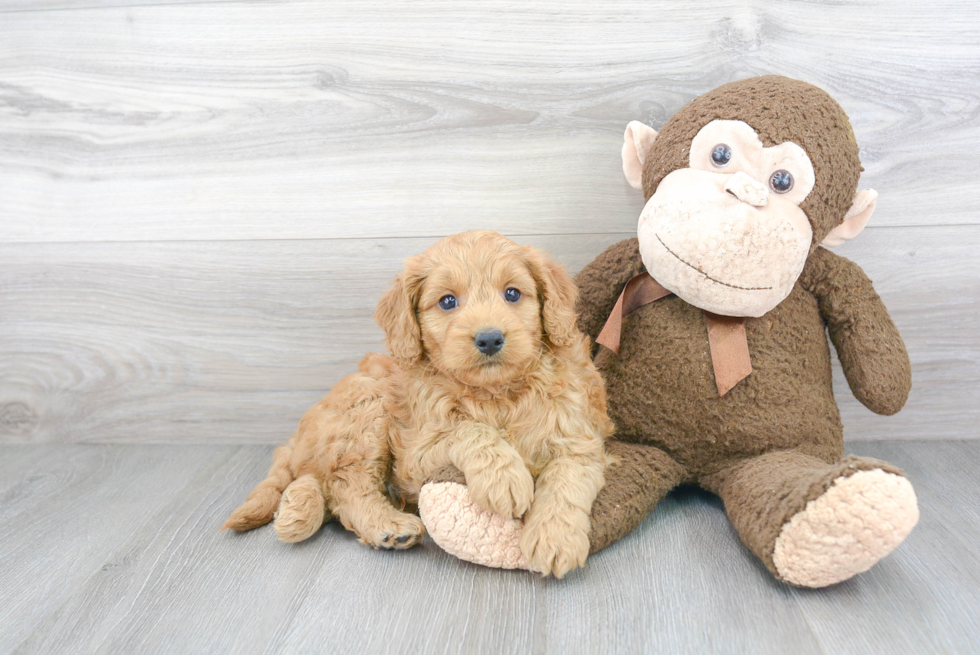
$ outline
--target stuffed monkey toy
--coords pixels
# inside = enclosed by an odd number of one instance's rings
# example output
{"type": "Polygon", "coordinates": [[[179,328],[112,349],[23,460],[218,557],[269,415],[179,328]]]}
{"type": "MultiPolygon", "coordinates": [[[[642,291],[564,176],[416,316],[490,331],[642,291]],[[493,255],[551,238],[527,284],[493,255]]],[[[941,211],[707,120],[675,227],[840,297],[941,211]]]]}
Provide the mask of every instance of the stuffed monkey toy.
{"type": "MultiPolygon", "coordinates": [[[[918,520],[917,499],[910,483],[896,466],[872,458],[844,456],[842,425],[833,394],[828,333],[853,394],[872,411],[890,416],[903,407],[911,386],[910,363],[902,339],[870,280],[856,264],[827,250],[860,234],[874,211],[877,193],[857,188],[861,169],[854,134],[844,110],[825,92],[809,84],[773,75],[728,83],[692,101],[667,121],[660,132],[634,121],[625,130],[623,169],[630,184],[644,193],[646,203],[639,218],[637,237],[611,246],[579,273],[579,328],[598,342],[595,361],[607,384],[609,412],[618,430],[606,449],[614,458],[591,514],[591,553],[601,550],[634,529],[677,484],[692,483],[719,495],[741,540],[777,578],[795,586],[820,587],[840,582],[871,567],[905,539],[918,520]]],[[[458,476],[448,475],[423,487],[419,510],[433,539],[452,554],[487,565],[528,568],[519,548],[520,521],[502,519],[472,504],[458,476]]]]}

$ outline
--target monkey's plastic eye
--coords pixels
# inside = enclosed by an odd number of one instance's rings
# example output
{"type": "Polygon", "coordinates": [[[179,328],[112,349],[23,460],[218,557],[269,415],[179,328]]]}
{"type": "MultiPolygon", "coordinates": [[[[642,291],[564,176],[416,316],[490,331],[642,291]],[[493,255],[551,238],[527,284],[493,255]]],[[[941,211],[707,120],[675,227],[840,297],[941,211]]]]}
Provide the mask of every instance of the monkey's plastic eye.
{"type": "Polygon", "coordinates": [[[505,290],[504,296],[506,301],[511,303],[515,303],[520,300],[522,294],[518,289],[514,288],[509,288],[505,290]]]}
{"type": "Polygon", "coordinates": [[[732,157],[732,150],[727,144],[718,144],[713,149],[711,155],[711,159],[714,166],[718,167],[722,167],[728,164],[732,157]]]}
{"type": "Polygon", "coordinates": [[[774,192],[781,194],[787,193],[789,191],[793,188],[794,180],[792,175],[787,170],[778,170],[771,175],[769,182],[770,186],[774,192]]]}
{"type": "Polygon", "coordinates": [[[452,295],[446,295],[440,299],[439,304],[440,308],[447,311],[454,309],[457,305],[457,299],[452,295]]]}

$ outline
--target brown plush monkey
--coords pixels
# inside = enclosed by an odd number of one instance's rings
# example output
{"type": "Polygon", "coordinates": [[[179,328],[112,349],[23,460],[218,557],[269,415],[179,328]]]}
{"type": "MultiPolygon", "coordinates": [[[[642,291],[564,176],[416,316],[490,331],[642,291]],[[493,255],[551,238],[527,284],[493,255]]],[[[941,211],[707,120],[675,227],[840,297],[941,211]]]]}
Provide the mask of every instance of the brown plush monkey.
{"type": "MultiPolygon", "coordinates": [[[[845,112],[827,93],[811,85],[781,77],[767,76],[726,84],[692,101],[669,120],[659,133],[635,121],[626,128],[622,159],[627,180],[646,195],[636,238],[612,246],[579,273],[581,330],[618,350],[599,347],[596,361],[606,380],[610,412],[618,431],[608,450],[618,458],[592,510],[591,542],[594,553],[634,529],[665,494],[680,483],[693,483],[718,494],[743,541],[779,579],[797,585],[819,587],[837,583],[871,567],[906,538],[919,517],[915,492],[897,467],[877,460],[843,455],[842,426],[833,393],[828,331],[855,397],[876,413],[893,414],[903,406],[911,385],[909,360],[901,338],[872,284],[857,265],[824,249],[858,235],[875,209],[876,192],[856,190],[861,169],[857,145],[845,112]]],[[[439,508],[443,528],[432,535],[466,559],[470,552],[508,552],[499,535],[472,527],[486,521],[463,504],[439,508]]]]}

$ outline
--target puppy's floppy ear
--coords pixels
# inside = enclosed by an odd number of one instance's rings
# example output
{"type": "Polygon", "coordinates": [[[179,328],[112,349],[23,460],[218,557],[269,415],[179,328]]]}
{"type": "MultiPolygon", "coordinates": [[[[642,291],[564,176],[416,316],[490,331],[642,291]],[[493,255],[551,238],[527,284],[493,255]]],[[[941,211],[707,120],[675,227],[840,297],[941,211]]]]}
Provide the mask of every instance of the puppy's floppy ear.
{"type": "Polygon", "coordinates": [[[387,348],[393,357],[405,366],[417,363],[423,355],[421,332],[416,313],[421,288],[424,280],[421,263],[416,256],[405,261],[405,268],[395,280],[391,287],[382,297],[375,312],[375,321],[385,331],[387,348]]]}
{"type": "Polygon", "coordinates": [[[541,250],[525,245],[524,250],[526,263],[537,284],[542,306],[542,322],[546,335],[553,345],[561,347],[573,345],[579,335],[575,310],[578,291],[572,279],[561,266],[550,260],[541,250]]]}

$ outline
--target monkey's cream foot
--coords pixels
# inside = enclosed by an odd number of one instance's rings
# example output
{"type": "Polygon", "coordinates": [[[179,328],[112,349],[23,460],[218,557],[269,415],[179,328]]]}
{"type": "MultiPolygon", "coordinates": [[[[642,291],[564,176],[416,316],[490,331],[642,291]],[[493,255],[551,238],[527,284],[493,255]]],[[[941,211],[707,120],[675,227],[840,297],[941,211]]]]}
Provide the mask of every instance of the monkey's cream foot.
{"type": "Polygon", "coordinates": [[[520,547],[520,539],[523,526],[522,521],[505,517],[482,508],[471,499],[467,486],[452,482],[427,483],[421,489],[418,503],[420,515],[427,531],[435,542],[448,553],[463,560],[489,567],[532,570],[520,547]]]}
{"type": "Polygon", "coordinates": [[[810,502],[784,525],[776,542],[772,560],[781,578],[792,584],[808,587],[822,587],[838,583],[867,570],[899,545],[915,526],[919,516],[915,492],[906,478],[877,469],[856,472],[848,477],[837,478],[828,490],[810,502]]]}

